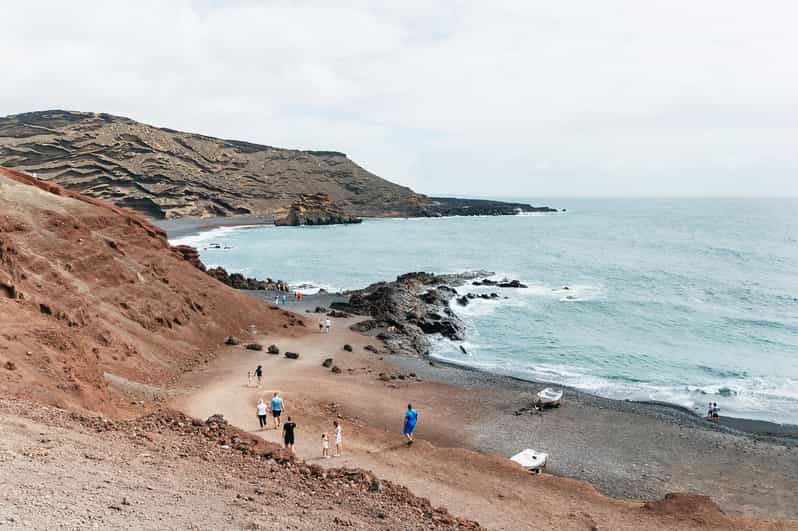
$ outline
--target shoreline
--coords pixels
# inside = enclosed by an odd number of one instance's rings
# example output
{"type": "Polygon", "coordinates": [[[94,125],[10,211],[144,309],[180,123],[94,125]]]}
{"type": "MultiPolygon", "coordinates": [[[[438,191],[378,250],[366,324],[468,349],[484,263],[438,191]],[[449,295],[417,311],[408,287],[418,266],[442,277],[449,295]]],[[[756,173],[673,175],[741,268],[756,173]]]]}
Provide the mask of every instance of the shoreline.
{"type": "MultiPolygon", "coordinates": [[[[441,360],[432,356],[425,360],[460,370],[478,374],[482,377],[493,377],[515,381],[531,386],[542,387],[558,387],[570,392],[620,404],[635,404],[642,408],[650,407],[656,410],[667,408],[676,410],[709,428],[777,441],[785,440],[788,445],[798,445],[798,424],[783,423],[746,417],[721,416],[719,424],[713,424],[688,407],[669,402],[606,397],[554,382],[530,379],[491,371],[448,360],[441,360]]],[[[270,216],[234,216],[211,218],[181,218],[174,220],[162,220],[155,223],[166,231],[170,240],[199,234],[223,227],[242,227],[274,224],[270,216]]],[[[330,302],[339,302],[349,298],[344,294],[331,292],[320,294],[304,294],[301,304],[290,299],[285,308],[307,317],[317,315],[313,310],[318,306],[329,307],[330,302]]],[[[269,290],[259,291],[241,290],[271,303],[277,293],[269,290]]]]}
{"type": "MultiPolygon", "coordinates": [[[[465,380],[477,383],[494,385],[513,384],[512,387],[534,387],[536,391],[546,387],[556,387],[565,390],[568,394],[589,397],[593,400],[616,406],[634,407],[637,412],[643,412],[655,417],[664,410],[671,410],[705,428],[798,447],[798,425],[741,417],[721,416],[719,424],[713,424],[691,409],[679,404],[649,400],[636,400],[606,397],[576,388],[548,381],[529,379],[487,370],[434,357],[420,358],[410,356],[386,355],[386,359],[401,367],[411,366],[423,372],[433,363],[438,366],[462,371],[463,375],[445,375],[439,380],[444,383],[457,384],[465,380]]],[[[305,294],[301,302],[289,299],[288,303],[280,307],[306,317],[322,315],[314,312],[315,307],[322,306],[329,308],[330,303],[348,299],[341,293],[305,294]]],[[[253,296],[271,302],[276,292],[266,291],[246,291],[253,296]]],[[[429,379],[435,379],[440,373],[435,372],[428,375],[429,379]]],[[[373,341],[381,343],[379,339],[373,337],[373,341]]],[[[364,337],[371,337],[364,333],[364,337]]]]}
{"type": "Polygon", "coordinates": [[[167,220],[151,220],[152,223],[167,232],[167,237],[169,241],[190,236],[198,235],[204,232],[223,227],[274,225],[274,220],[273,216],[240,216],[197,218],[182,218],[167,220]]]}
{"type": "Polygon", "coordinates": [[[425,373],[425,378],[454,385],[491,386],[509,387],[528,394],[530,399],[539,390],[546,387],[556,387],[565,391],[564,400],[574,397],[594,402],[601,407],[610,407],[619,411],[632,412],[658,418],[669,417],[678,419],[706,429],[778,444],[798,447],[798,425],[777,423],[763,420],[728,416],[720,418],[720,423],[714,424],[685,406],[667,402],[610,398],[569,386],[547,381],[527,379],[489,371],[476,367],[435,358],[422,359],[409,357],[391,356],[386,357],[391,363],[403,368],[412,368],[425,373]],[[446,368],[456,372],[437,371],[435,368],[446,368]]]}

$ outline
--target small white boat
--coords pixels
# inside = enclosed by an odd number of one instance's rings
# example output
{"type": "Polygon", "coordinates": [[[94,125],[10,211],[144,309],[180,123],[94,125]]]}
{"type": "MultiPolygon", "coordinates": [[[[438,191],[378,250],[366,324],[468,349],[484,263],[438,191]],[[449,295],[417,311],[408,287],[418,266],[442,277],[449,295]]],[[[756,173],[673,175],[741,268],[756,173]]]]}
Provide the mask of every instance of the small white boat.
{"type": "Polygon", "coordinates": [[[519,464],[531,472],[539,473],[545,469],[549,455],[546,453],[536,451],[532,449],[526,449],[510,458],[513,461],[519,464]]]}
{"type": "Polygon", "coordinates": [[[564,392],[560,389],[546,388],[537,393],[537,404],[542,407],[559,407],[561,404],[561,400],[564,392]]]}

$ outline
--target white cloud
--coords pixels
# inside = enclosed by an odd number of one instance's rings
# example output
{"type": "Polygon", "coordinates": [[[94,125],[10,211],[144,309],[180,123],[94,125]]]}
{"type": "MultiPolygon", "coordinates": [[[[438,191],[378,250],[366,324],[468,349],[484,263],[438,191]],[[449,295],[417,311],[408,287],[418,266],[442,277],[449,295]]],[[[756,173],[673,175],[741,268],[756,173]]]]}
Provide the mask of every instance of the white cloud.
{"type": "Polygon", "coordinates": [[[791,25],[798,10],[789,2],[704,1],[506,2],[401,2],[385,7],[376,2],[182,2],[20,2],[3,5],[0,39],[0,115],[53,108],[110,112],[162,126],[280,146],[343,150],[374,173],[425,192],[514,195],[797,195],[798,64],[793,57],[798,38],[791,25]]]}

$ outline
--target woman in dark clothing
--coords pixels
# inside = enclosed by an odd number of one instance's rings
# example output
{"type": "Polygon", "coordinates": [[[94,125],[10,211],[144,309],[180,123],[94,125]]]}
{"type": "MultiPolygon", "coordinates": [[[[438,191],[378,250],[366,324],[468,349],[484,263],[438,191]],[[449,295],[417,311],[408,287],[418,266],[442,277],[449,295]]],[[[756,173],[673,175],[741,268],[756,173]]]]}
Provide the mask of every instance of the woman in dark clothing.
{"type": "Polygon", "coordinates": [[[285,448],[290,449],[292,453],[295,440],[294,431],[296,427],[296,423],[292,422],[292,418],[289,416],[286,423],[283,424],[283,436],[284,440],[285,448]]]}

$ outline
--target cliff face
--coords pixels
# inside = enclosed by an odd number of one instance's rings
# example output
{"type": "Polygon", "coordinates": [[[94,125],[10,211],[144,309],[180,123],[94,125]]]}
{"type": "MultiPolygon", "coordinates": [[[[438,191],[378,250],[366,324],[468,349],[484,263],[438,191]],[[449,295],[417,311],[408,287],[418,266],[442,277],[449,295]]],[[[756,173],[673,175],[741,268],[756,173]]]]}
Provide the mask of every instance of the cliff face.
{"type": "Polygon", "coordinates": [[[108,385],[108,380],[158,384],[205,360],[229,334],[238,334],[252,323],[261,331],[303,329],[302,324],[256,299],[225,286],[192,264],[190,255],[171,249],[164,233],[130,211],[64,190],[53,183],[39,182],[21,173],[0,168],[0,393],[66,407],[113,413],[120,406],[108,385]]]}
{"type": "Polygon", "coordinates": [[[149,126],[126,118],[104,114],[61,111],[43,111],[0,118],[0,165],[35,173],[39,178],[53,181],[69,189],[140,211],[153,218],[162,219],[185,217],[282,214],[305,195],[323,193],[335,207],[350,216],[383,216],[414,215],[433,204],[429,198],[380,178],[357,165],[342,153],[330,151],[301,151],[220,139],[149,126]]]}

